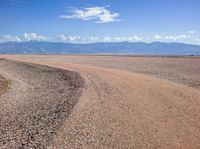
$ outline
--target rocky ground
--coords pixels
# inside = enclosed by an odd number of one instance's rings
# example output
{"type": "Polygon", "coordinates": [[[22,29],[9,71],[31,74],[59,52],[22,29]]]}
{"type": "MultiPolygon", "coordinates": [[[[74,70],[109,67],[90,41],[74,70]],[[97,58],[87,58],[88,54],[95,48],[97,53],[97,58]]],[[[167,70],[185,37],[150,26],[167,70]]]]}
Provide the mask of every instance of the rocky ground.
{"type": "MultiPolygon", "coordinates": [[[[81,89],[84,85],[84,80],[78,73],[39,65],[30,64],[19,62],[11,61],[0,59],[0,73],[10,80],[11,84],[10,89],[5,93],[0,96],[0,104],[1,102],[0,111],[0,148],[46,148],[48,144],[52,141],[56,134],[59,129],[71,112],[74,106],[77,102],[81,94],[81,89]]],[[[1,76],[0,81],[1,89],[4,85],[5,79],[4,80],[1,76]]]]}
{"type": "MultiPolygon", "coordinates": [[[[13,78],[11,82],[11,89],[0,97],[3,106],[0,106],[1,118],[3,118],[1,127],[3,131],[2,136],[2,143],[9,141],[5,146],[18,142],[19,138],[25,139],[32,144],[39,142],[37,147],[60,148],[99,148],[103,149],[112,148],[135,148],[139,149],[148,148],[174,148],[179,149],[186,148],[195,149],[200,148],[200,92],[198,85],[200,79],[199,74],[199,58],[171,57],[144,57],[112,56],[68,56],[46,55],[41,56],[37,55],[22,56],[8,55],[0,56],[8,59],[44,65],[60,69],[74,71],[80,73],[84,80],[84,85],[81,96],[71,112],[70,116],[63,114],[65,121],[61,119],[55,119],[52,115],[47,119],[42,116],[41,108],[44,107],[44,112],[49,111],[58,104],[53,98],[58,98],[59,101],[63,101],[62,94],[53,91],[59,89],[57,84],[53,90],[54,81],[61,75],[54,75],[48,78],[45,72],[38,76],[38,69],[31,69],[27,67],[22,72],[21,65],[15,65],[10,69],[6,68],[11,65],[0,66],[1,70],[5,67],[7,71],[1,72],[6,78],[13,78]],[[36,81],[40,86],[28,84],[26,80],[36,81]],[[49,85],[42,86],[43,79],[50,81],[49,85]],[[38,112],[39,118],[28,118],[38,112]],[[33,88],[37,91],[37,88],[41,88],[41,91],[32,93],[33,88]],[[26,77],[25,73],[30,72],[28,76],[32,78],[26,77]],[[36,134],[31,141],[31,134],[36,134]],[[53,129],[54,135],[50,135],[53,129]],[[17,71],[17,73],[12,73],[12,71],[17,71]],[[15,92],[11,93],[14,88],[15,92]],[[16,94],[17,90],[20,94],[16,94]],[[47,140],[47,143],[42,142],[47,140]],[[191,84],[196,83],[196,85],[191,84]]],[[[58,113],[54,110],[53,113],[58,113]]]]}
{"type": "Polygon", "coordinates": [[[8,80],[4,79],[6,78],[4,77],[0,74],[0,94],[1,94],[7,90],[9,86],[9,84],[10,84],[8,80]]]}

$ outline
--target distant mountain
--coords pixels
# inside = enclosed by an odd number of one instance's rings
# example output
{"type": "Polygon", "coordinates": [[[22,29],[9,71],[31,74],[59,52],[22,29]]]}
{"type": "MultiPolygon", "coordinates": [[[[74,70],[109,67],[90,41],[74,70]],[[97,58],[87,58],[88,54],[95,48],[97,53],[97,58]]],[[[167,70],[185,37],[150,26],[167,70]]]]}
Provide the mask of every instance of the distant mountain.
{"type": "Polygon", "coordinates": [[[200,46],[180,43],[173,43],[155,42],[151,43],[137,42],[117,42],[101,43],[79,44],[66,43],[56,42],[44,42],[34,41],[31,41],[27,42],[12,42],[0,43],[0,54],[123,54],[144,55],[200,55],[200,46]]]}

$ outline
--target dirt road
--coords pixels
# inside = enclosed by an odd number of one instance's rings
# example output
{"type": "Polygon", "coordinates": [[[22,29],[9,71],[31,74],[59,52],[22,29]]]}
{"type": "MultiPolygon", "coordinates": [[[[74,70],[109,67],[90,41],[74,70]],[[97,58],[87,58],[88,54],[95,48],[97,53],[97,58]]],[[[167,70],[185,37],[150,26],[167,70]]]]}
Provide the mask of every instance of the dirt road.
{"type": "Polygon", "coordinates": [[[165,80],[160,79],[119,69],[118,70],[110,68],[102,68],[79,63],[68,63],[61,60],[55,56],[50,56],[42,60],[42,56],[38,57],[34,56],[34,57],[29,56],[25,57],[21,56],[6,56],[7,58],[55,67],[79,72],[85,79],[85,86],[83,90],[83,93],[71,114],[59,130],[50,147],[55,148],[200,148],[200,93],[198,89],[186,86],[165,80]]]}

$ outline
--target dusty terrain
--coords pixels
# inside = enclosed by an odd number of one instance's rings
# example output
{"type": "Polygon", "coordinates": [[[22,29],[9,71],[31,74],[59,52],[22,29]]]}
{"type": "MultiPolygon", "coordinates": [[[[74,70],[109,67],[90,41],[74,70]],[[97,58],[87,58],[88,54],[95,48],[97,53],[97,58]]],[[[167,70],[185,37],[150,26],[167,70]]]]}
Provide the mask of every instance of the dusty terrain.
{"type": "Polygon", "coordinates": [[[84,85],[84,81],[78,73],[47,67],[19,62],[9,61],[0,58],[0,73],[7,77],[11,82],[10,90],[0,96],[0,104],[1,102],[0,111],[0,148],[46,148],[47,146],[52,140],[61,126],[64,121],[69,115],[73,107],[77,102],[78,99],[81,94],[81,89],[84,85]]]}
{"type": "Polygon", "coordinates": [[[0,73],[0,95],[6,91],[8,89],[9,85],[9,81],[5,79],[7,78],[3,77],[0,73]]]}
{"type": "MultiPolygon", "coordinates": [[[[0,57],[16,60],[28,62],[50,66],[75,71],[81,74],[85,82],[81,95],[69,116],[60,125],[48,146],[54,148],[200,148],[200,97],[199,84],[200,58],[184,58],[150,57],[88,56],[11,56],[5,55],[0,57]]],[[[7,91],[4,96],[9,95],[7,91]]],[[[32,113],[37,112],[36,108],[32,113]]],[[[49,93],[47,88],[46,93],[49,93]]],[[[24,127],[29,129],[29,126],[24,127]]]]}
{"type": "Polygon", "coordinates": [[[36,55],[28,56],[22,56],[18,55],[20,56],[9,56],[10,57],[19,59],[17,60],[22,60],[24,59],[32,61],[40,61],[44,62],[46,61],[68,63],[79,64],[88,66],[92,66],[106,68],[118,70],[122,70],[137,73],[141,73],[146,75],[155,77],[168,80],[186,85],[197,88],[200,88],[200,76],[199,78],[200,70],[200,57],[146,57],[138,56],[140,57],[126,56],[61,56],[57,55],[56,57],[54,56],[43,55],[41,56],[36,55]]]}

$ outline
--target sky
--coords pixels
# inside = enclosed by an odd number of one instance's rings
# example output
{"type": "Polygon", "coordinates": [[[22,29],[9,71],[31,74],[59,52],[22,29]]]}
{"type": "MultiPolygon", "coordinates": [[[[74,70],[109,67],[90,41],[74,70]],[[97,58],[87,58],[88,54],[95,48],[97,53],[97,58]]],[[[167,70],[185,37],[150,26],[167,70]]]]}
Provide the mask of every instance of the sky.
{"type": "Polygon", "coordinates": [[[46,41],[80,43],[101,42],[118,42],[122,41],[137,42],[141,41],[144,42],[152,42],[156,41],[167,42],[180,42],[194,44],[200,44],[200,0],[101,0],[97,1],[93,0],[0,0],[0,42],[16,41],[20,42],[33,40],[46,41]]]}

